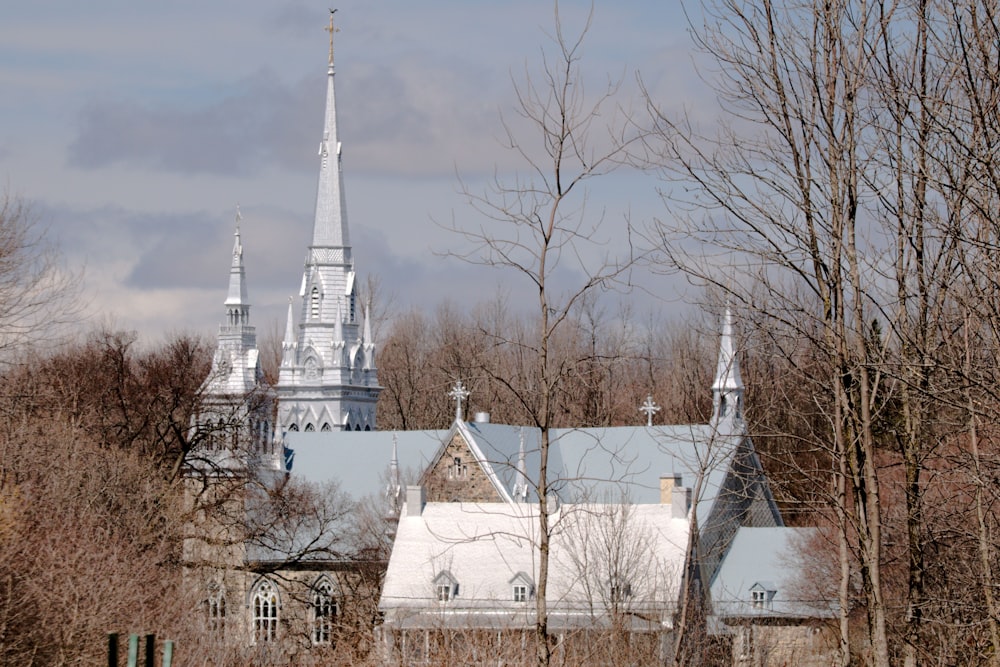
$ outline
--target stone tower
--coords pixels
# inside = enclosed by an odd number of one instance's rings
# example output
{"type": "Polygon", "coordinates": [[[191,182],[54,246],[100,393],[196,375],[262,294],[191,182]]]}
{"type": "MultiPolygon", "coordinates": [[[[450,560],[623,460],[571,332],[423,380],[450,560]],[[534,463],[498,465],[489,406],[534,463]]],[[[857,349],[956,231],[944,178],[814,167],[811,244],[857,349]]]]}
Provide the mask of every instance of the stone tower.
{"type": "Polygon", "coordinates": [[[277,388],[279,426],[286,431],[375,430],[375,402],[381,390],[377,380],[374,343],[368,313],[358,301],[356,275],[349,237],[341,163],[342,153],[337,130],[333,52],[333,26],[331,12],[330,45],[324,130],[319,149],[320,165],[312,240],[308,248],[298,301],[290,300],[277,388]]]}

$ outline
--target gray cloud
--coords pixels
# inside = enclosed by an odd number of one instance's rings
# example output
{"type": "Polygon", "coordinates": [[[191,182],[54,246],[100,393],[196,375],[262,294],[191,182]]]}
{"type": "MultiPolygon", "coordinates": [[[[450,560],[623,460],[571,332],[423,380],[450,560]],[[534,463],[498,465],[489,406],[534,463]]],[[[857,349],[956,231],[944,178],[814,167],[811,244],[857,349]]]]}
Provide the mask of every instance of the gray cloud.
{"type": "Polygon", "coordinates": [[[194,109],[156,108],[133,101],[107,100],[91,103],[81,111],[76,139],[68,146],[68,161],[71,166],[88,169],[124,164],[180,173],[243,176],[255,174],[272,161],[286,167],[306,169],[311,165],[299,156],[309,153],[302,149],[312,143],[321,114],[322,91],[307,91],[304,86],[286,86],[272,73],[263,71],[230,87],[228,91],[212,103],[194,109]]]}

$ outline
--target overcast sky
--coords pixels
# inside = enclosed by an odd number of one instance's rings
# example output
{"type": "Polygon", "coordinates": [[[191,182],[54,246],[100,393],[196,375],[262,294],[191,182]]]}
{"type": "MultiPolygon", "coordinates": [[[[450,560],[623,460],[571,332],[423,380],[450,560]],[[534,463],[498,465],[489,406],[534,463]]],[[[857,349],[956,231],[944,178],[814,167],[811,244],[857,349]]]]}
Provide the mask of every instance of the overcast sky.
{"type": "MultiPolygon", "coordinates": [[[[4,4],[0,14],[0,172],[6,189],[29,202],[73,267],[84,267],[84,292],[92,318],[137,330],[148,339],[179,330],[212,334],[221,320],[236,206],[242,209],[242,230],[254,322],[264,331],[283,321],[288,296],[297,292],[312,223],[325,90],[328,3],[265,0],[156,2],[55,0],[4,4]]],[[[469,0],[337,0],[337,95],[349,222],[358,273],[378,274],[396,309],[429,308],[446,298],[461,306],[492,295],[501,286],[517,300],[520,286],[497,272],[447,261],[434,254],[462,243],[434,223],[472,220],[473,213],[458,192],[457,172],[475,188],[495,167],[504,172],[517,164],[499,145],[499,114],[513,108],[511,77],[538,70],[540,49],[550,47],[554,9],[544,0],[485,2],[469,0]]],[[[588,81],[622,76],[629,88],[638,72],[662,105],[676,108],[707,103],[694,69],[684,15],[675,0],[598,0],[582,63],[588,81]]],[[[609,179],[595,197],[612,220],[629,212],[635,222],[661,214],[654,177],[624,172],[609,179]]],[[[561,8],[567,32],[578,31],[591,3],[563,1],[561,8]]],[[[671,285],[651,278],[648,284],[667,298],[664,309],[677,297],[671,285]]]]}

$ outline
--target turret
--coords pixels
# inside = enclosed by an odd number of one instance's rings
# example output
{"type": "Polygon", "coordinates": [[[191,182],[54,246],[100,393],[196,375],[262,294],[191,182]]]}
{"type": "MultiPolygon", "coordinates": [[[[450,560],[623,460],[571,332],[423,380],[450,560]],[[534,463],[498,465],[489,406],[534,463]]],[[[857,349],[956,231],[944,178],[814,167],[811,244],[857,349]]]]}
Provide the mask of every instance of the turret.
{"type": "Polygon", "coordinates": [[[713,396],[713,423],[718,424],[726,420],[733,423],[743,420],[743,407],[744,385],[741,377],[735,342],[733,318],[730,308],[726,307],[724,317],[717,368],[712,388],[713,396]]]}

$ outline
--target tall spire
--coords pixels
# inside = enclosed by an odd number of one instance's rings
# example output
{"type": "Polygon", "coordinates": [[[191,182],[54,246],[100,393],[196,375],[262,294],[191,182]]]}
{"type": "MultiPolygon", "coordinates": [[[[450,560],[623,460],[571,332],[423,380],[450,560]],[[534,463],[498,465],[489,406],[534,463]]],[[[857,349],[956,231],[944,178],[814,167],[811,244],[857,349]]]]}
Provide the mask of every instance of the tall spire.
{"type": "Polygon", "coordinates": [[[288,333],[277,387],[279,396],[279,419],[283,428],[290,431],[371,430],[375,428],[375,405],[380,392],[374,360],[376,351],[363,340],[353,259],[348,230],[335,95],[333,56],[333,36],[336,31],[331,10],[329,23],[330,43],[327,74],[327,93],[323,132],[319,150],[320,160],[313,230],[305,261],[296,316],[288,333]]]}
{"type": "MultiPolygon", "coordinates": [[[[330,50],[327,79],[327,90],[323,137],[320,144],[319,153],[321,160],[316,203],[312,244],[312,248],[349,248],[350,244],[348,230],[341,164],[341,143],[338,137],[333,57],[333,35],[336,30],[333,25],[333,11],[330,13],[330,50]]],[[[343,259],[349,263],[350,258],[348,253],[343,259]]]]}
{"type": "Polygon", "coordinates": [[[733,319],[731,310],[727,305],[724,317],[716,375],[712,385],[713,399],[713,419],[718,420],[725,418],[734,419],[742,419],[744,385],[741,376],[736,350],[733,319]]]}

